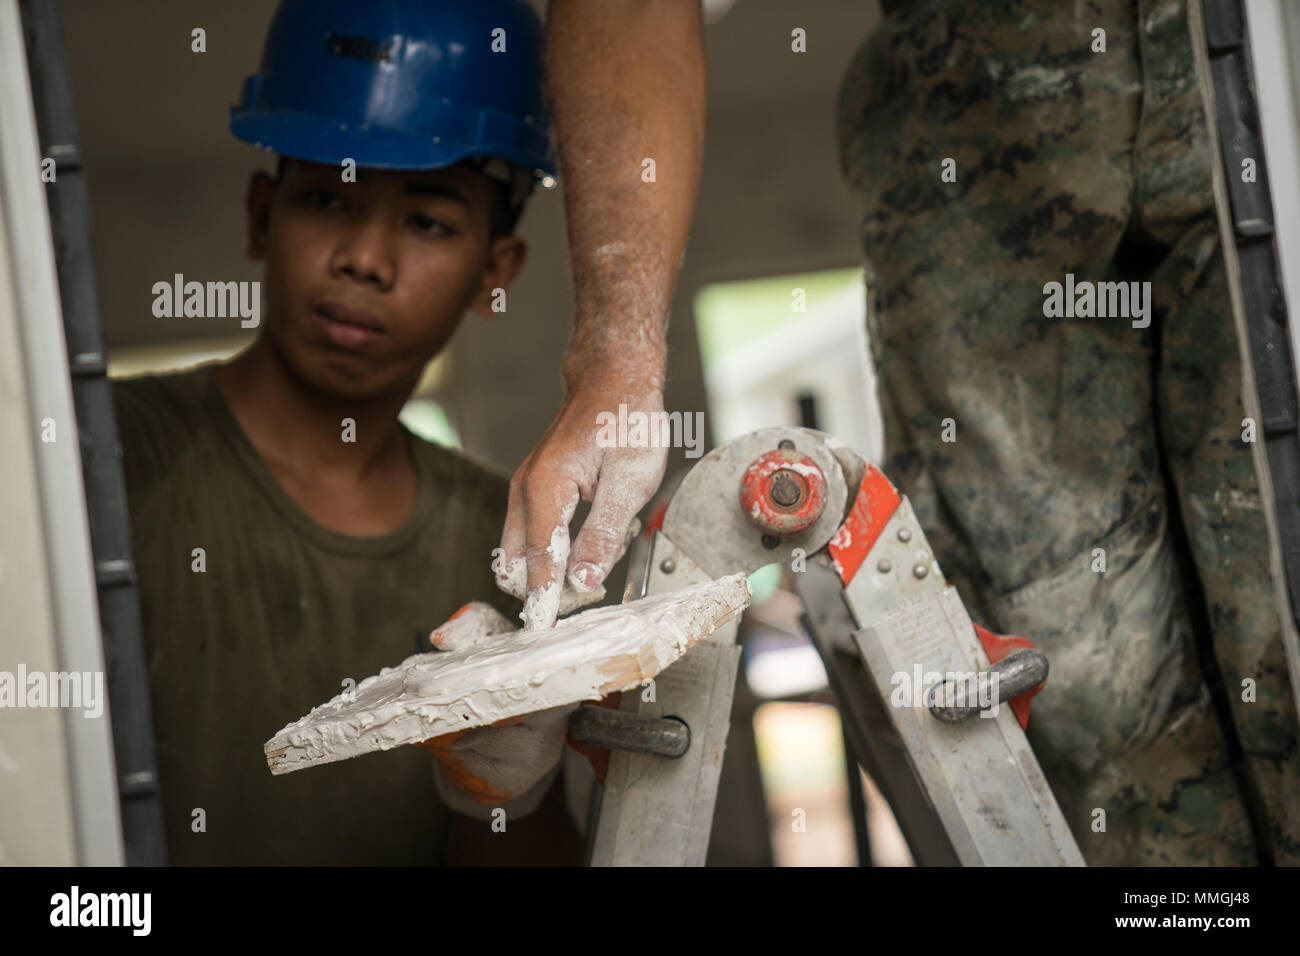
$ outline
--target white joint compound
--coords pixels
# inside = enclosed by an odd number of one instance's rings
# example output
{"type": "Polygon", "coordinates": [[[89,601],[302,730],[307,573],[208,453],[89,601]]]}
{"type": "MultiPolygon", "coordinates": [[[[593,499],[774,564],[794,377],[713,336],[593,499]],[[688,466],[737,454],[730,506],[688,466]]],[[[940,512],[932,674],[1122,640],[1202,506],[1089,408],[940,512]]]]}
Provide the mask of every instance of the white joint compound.
{"type": "Polygon", "coordinates": [[[281,730],[263,746],[271,772],[278,774],[418,742],[449,732],[487,725],[505,718],[587,700],[598,700],[614,692],[641,686],[683,656],[692,646],[747,607],[751,593],[744,574],[733,575],[617,606],[593,608],[541,631],[514,631],[490,637],[463,649],[412,655],[395,668],[386,668],[281,730]]]}

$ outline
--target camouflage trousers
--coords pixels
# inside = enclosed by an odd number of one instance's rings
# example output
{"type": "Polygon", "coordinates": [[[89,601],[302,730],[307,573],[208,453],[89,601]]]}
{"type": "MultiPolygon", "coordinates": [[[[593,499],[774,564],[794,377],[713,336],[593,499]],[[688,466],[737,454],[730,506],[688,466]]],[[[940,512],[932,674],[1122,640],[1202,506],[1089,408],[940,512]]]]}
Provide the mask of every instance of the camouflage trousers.
{"type": "Polygon", "coordinates": [[[1182,0],[1055,2],[921,0],[888,17],[853,58],[838,105],[843,171],[863,202],[870,335],[886,429],[886,472],[909,496],[947,574],[976,619],[995,630],[1027,636],[1050,657],[1051,677],[1032,707],[1029,739],[1090,864],[1300,863],[1300,776],[1296,720],[1274,603],[1264,514],[1243,425],[1242,378],[1213,203],[1209,148],[1182,0]],[[1070,317],[1047,305],[1047,283],[1150,282],[1149,318],[1070,317]]]}

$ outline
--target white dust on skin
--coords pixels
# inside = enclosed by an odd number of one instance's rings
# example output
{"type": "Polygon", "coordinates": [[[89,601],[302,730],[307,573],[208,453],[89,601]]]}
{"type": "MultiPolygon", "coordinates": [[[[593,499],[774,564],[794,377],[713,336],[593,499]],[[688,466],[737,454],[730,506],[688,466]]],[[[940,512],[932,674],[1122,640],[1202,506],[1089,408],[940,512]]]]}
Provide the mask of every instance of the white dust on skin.
{"type": "Polygon", "coordinates": [[[521,615],[525,631],[545,630],[553,626],[559,613],[560,595],[565,583],[565,569],[567,565],[570,546],[568,530],[579,500],[579,496],[577,491],[562,510],[559,522],[552,530],[546,552],[552,568],[552,579],[541,588],[536,588],[528,592],[521,615]]]}
{"type": "Polygon", "coordinates": [[[626,257],[627,243],[621,240],[616,241],[604,244],[595,249],[592,255],[593,260],[602,262],[611,258],[626,257]]]}
{"type": "Polygon", "coordinates": [[[547,548],[547,554],[554,563],[567,563],[570,547],[570,542],[566,526],[558,526],[552,531],[551,540],[547,548]]]}
{"type": "Polygon", "coordinates": [[[496,634],[452,651],[418,654],[361,682],[352,694],[342,693],[277,733],[264,747],[270,769],[277,774],[418,742],[453,731],[488,725],[504,718],[605,697],[613,692],[640,686],[683,656],[689,648],[748,606],[751,592],[744,574],[732,575],[626,604],[590,609],[560,623],[554,629],[496,634]]]}
{"type": "MultiPolygon", "coordinates": [[[[605,597],[606,591],[603,586],[589,590],[580,588],[566,581],[559,594],[558,603],[558,614],[562,616],[571,613],[579,608],[598,602],[605,597]]],[[[525,558],[519,557],[507,563],[503,573],[497,576],[498,587],[505,592],[519,598],[524,596],[527,584],[527,570],[525,558]]]]}
{"type": "MultiPolygon", "coordinates": [[[[614,563],[621,559],[641,529],[641,523],[639,518],[633,517],[624,532],[624,536],[614,563]]],[[[589,593],[588,589],[570,573],[568,586],[584,593],[589,593]]],[[[603,585],[598,585],[598,590],[604,591],[603,585]]]]}
{"type": "MultiPolygon", "coordinates": [[[[488,637],[518,629],[507,618],[486,602],[474,601],[463,606],[452,617],[429,634],[430,643],[439,651],[457,650],[479,643],[488,637]]],[[[570,578],[560,592],[558,610],[560,616],[569,614],[581,607],[596,603],[604,598],[606,592],[602,585],[592,590],[582,587],[570,578]]],[[[522,593],[526,584],[526,561],[517,558],[497,580],[504,591],[516,595],[522,593]]],[[[634,517],[626,530],[619,554],[622,555],[641,529],[640,520],[634,517]]],[[[553,559],[558,559],[568,545],[567,538],[560,538],[558,528],[548,549],[553,559]]]]}
{"type": "MultiPolygon", "coordinates": [[[[601,506],[617,513],[634,514],[651,498],[659,487],[666,467],[667,448],[629,448],[612,449],[603,467],[601,478],[609,487],[597,486],[596,499],[602,499],[601,506]]],[[[645,408],[648,414],[664,411],[660,402],[645,408]]],[[[639,410],[634,406],[629,404],[629,410],[639,410]]],[[[630,535],[623,547],[632,539],[630,535]]]]}
{"type": "Polygon", "coordinates": [[[559,604],[562,585],[561,581],[553,581],[542,587],[529,592],[521,614],[525,631],[545,630],[550,626],[549,622],[555,621],[559,614],[559,604]]]}
{"type": "MultiPolygon", "coordinates": [[[[602,527],[600,522],[621,521],[623,516],[632,516],[622,544],[609,567],[621,557],[639,529],[636,513],[654,494],[662,480],[667,461],[667,448],[650,447],[601,448],[593,441],[571,464],[577,486],[594,488],[592,506],[583,528],[590,526],[598,540],[606,540],[617,532],[614,527],[602,527]]],[[[602,584],[588,590],[568,570],[571,548],[569,527],[581,496],[578,491],[563,509],[558,524],[552,528],[546,554],[554,572],[550,582],[527,593],[527,560],[520,555],[506,561],[496,580],[499,588],[525,601],[521,616],[525,631],[549,628],[558,617],[603,599],[606,593],[602,584]]],[[[647,392],[621,395],[609,411],[616,414],[619,404],[626,404],[631,411],[663,412],[662,394],[656,387],[647,392]]],[[[594,412],[590,425],[594,432],[601,425],[594,412]]],[[[577,541],[585,544],[580,528],[577,541]]]]}
{"type": "Polygon", "coordinates": [[[584,263],[574,260],[574,284],[579,313],[596,319],[589,325],[580,322],[580,330],[592,333],[576,341],[571,351],[582,357],[586,346],[599,346],[598,351],[605,358],[625,354],[634,370],[642,371],[655,365],[665,352],[665,333],[668,311],[681,261],[670,265],[659,243],[644,233],[635,241],[617,240],[597,246],[584,263]]]}
{"type": "MultiPolygon", "coordinates": [[[[559,568],[562,578],[525,595],[527,584],[527,561],[521,556],[504,563],[503,570],[496,577],[498,587],[507,593],[524,599],[524,608],[520,615],[525,630],[534,630],[551,626],[552,622],[583,607],[600,602],[608,594],[603,584],[591,589],[583,587],[572,574],[565,574],[571,548],[567,521],[572,519],[572,510],[566,509],[566,523],[553,529],[547,551],[548,558],[559,568]]],[[[640,530],[640,520],[634,516],[627,528],[616,560],[622,556],[640,530]]],[[[632,497],[636,492],[615,483],[616,489],[604,493],[632,497]]],[[[651,494],[659,481],[657,473],[651,486],[651,494]]]]}
{"type": "MultiPolygon", "coordinates": [[[[560,597],[564,583],[564,570],[567,566],[570,549],[567,519],[563,524],[557,526],[552,530],[550,542],[546,550],[553,567],[558,567],[560,577],[550,582],[544,587],[528,593],[521,616],[526,632],[552,627],[559,613],[560,597]]],[[[565,518],[572,518],[572,509],[566,509],[565,518]]]]}
{"type": "MultiPolygon", "coordinates": [[[[601,467],[592,507],[584,525],[606,537],[612,536],[616,529],[592,524],[593,520],[600,523],[602,515],[633,515],[624,531],[623,540],[610,566],[620,560],[641,528],[640,519],[634,516],[660,486],[666,465],[667,450],[660,448],[610,448],[601,467]]],[[[582,587],[571,572],[565,583],[565,591],[580,594],[595,593],[582,587]]],[[[563,592],[560,597],[558,614],[567,614],[563,592]]],[[[565,562],[569,559],[567,535],[563,545],[565,562]]],[[[594,600],[583,600],[582,604],[594,603],[594,600]]],[[[662,403],[657,403],[657,410],[662,411],[662,403]]],[[[596,589],[604,594],[603,584],[596,589]]],[[[526,605],[525,610],[526,629],[528,609],[526,605]]],[[[552,548],[557,543],[553,533],[552,548]]],[[[578,538],[582,539],[581,529],[578,538]]]]}

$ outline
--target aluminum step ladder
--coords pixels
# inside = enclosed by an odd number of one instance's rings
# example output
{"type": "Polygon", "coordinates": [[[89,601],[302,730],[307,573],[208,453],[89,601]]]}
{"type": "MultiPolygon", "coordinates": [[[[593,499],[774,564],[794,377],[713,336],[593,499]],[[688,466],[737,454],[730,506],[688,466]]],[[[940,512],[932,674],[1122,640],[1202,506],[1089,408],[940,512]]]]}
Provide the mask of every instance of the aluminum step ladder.
{"type": "MultiPolygon", "coordinates": [[[[889,800],[918,862],[924,865],[1084,865],[1082,856],[1031,749],[1015,710],[1028,702],[1015,700],[1046,677],[1046,660],[1035,651],[1020,651],[993,661],[955,590],[948,586],[909,504],[875,466],[825,433],[803,428],[769,428],[754,432],[711,451],[685,476],[670,503],[651,547],[641,590],[629,598],[668,591],[737,571],[749,573],[777,561],[790,563],[813,638],[837,696],[852,748],[889,800]],[[903,701],[898,689],[918,674],[920,681],[903,701]]],[[[629,724],[673,717],[689,728],[690,747],[676,758],[625,749],[617,734],[581,740],[614,745],[591,838],[591,865],[703,865],[707,852],[740,654],[736,620],[716,631],[656,679],[655,694],[622,694],[620,710],[629,724]]]]}

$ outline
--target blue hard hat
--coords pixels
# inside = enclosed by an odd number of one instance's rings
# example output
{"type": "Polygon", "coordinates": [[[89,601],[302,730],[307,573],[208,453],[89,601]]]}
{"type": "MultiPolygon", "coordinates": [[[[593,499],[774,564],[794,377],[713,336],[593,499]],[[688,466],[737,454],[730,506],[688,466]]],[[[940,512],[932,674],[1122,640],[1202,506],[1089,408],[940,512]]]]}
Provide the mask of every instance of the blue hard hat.
{"type": "Polygon", "coordinates": [[[231,108],[231,131],[236,137],[282,155],[332,165],[351,157],[360,168],[421,169],[444,167],[474,157],[496,157],[526,172],[528,180],[556,174],[544,84],[542,25],[526,0],[281,0],[268,31],[259,72],[245,80],[240,104],[231,108]]]}

